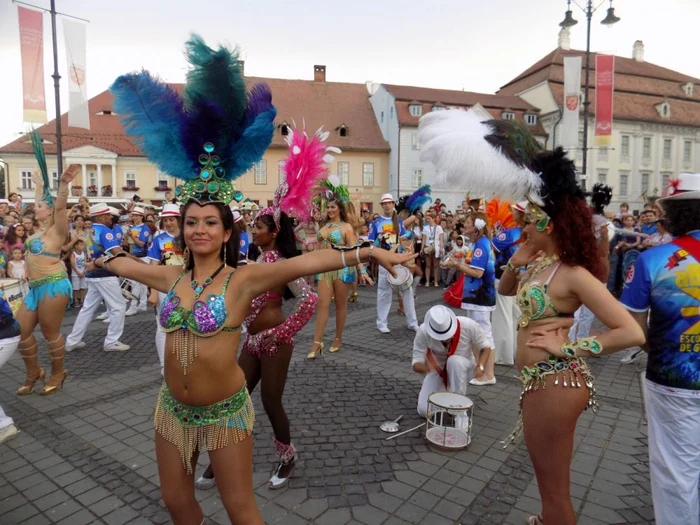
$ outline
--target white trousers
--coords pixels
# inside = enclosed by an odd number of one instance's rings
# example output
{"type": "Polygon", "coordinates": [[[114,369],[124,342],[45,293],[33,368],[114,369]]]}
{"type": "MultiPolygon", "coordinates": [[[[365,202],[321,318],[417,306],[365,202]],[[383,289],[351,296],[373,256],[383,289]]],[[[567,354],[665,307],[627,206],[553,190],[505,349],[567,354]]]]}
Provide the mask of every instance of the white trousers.
{"type": "Polygon", "coordinates": [[[575,341],[589,336],[592,324],[595,318],[595,316],[591,310],[584,305],[583,305],[575,312],[574,319],[574,323],[571,328],[569,334],[569,341],[575,341]]]}
{"type": "MultiPolygon", "coordinates": [[[[380,329],[388,329],[387,322],[389,312],[391,308],[394,290],[390,287],[388,280],[388,271],[381,266],[379,267],[377,297],[377,327],[380,329]]],[[[406,317],[407,327],[412,328],[418,326],[415,309],[413,287],[401,292],[403,302],[403,306],[406,317]]]]}
{"type": "MultiPolygon", "coordinates": [[[[0,368],[5,364],[14,353],[18,347],[20,340],[20,335],[15,337],[0,340],[0,368]]],[[[7,416],[2,407],[0,405],[0,430],[15,423],[11,417],[7,416]]]]}
{"type": "Polygon", "coordinates": [[[663,387],[646,380],[646,403],[648,422],[648,438],[652,495],[656,525],[700,525],[700,505],[698,496],[700,472],[700,391],[696,397],[680,397],[663,392],[663,387]]]}
{"type": "MultiPolygon", "coordinates": [[[[134,298],[131,304],[131,308],[136,308],[137,306],[145,309],[147,306],[148,290],[147,286],[137,281],[129,280],[129,282],[131,285],[131,291],[134,298]]],[[[150,259],[146,258],[139,258],[143,261],[148,264],[150,263],[150,259]]]]}
{"type": "Polygon", "coordinates": [[[157,353],[161,367],[161,375],[164,376],[164,357],[166,338],[166,334],[160,326],[160,318],[161,306],[166,294],[158,291],[158,303],[156,309],[156,316],[157,327],[155,335],[155,341],[157,353]]]}
{"type": "Polygon", "coordinates": [[[491,311],[487,311],[463,309],[465,316],[476,322],[483,331],[485,336],[486,341],[490,348],[494,350],[494,339],[491,320],[491,311]]]}
{"type": "Polygon", "coordinates": [[[107,278],[87,279],[88,286],[83,305],[74,323],[73,330],[66,340],[66,346],[72,346],[81,341],[101,301],[105,302],[110,321],[107,335],[104,342],[104,346],[108,346],[118,342],[123,332],[126,306],[117,277],[105,277],[107,278]]]}
{"type": "Polygon", "coordinates": [[[514,296],[505,296],[497,293],[496,307],[493,313],[492,326],[496,364],[513,365],[516,351],[517,341],[517,320],[519,316],[519,311],[514,296]]]}
{"type": "Polygon", "coordinates": [[[437,372],[433,372],[426,374],[419,395],[417,409],[418,414],[422,417],[426,417],[429,396],[434,393],[447,391],[460,394],[466,396],[468,384],[474,374],[474,361],[458,355],[453,355],[448,358],[446,363],[448,380],[448,388],[446,389],[441,376],[437,372]]]}

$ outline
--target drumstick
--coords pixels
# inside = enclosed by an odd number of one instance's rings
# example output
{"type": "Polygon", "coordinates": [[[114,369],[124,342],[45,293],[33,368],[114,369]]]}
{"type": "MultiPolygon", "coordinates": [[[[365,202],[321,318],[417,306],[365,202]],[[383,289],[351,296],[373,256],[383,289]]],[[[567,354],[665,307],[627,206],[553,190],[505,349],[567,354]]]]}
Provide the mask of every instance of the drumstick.
{"type": "Polygon", "coordinates": [[[426,423],[424,422],[417,426],[408,430],[395,434],[387,438],[384,439],[386,440],[390,440],[398,437],[416,430],[424,426],[426,423]]]}

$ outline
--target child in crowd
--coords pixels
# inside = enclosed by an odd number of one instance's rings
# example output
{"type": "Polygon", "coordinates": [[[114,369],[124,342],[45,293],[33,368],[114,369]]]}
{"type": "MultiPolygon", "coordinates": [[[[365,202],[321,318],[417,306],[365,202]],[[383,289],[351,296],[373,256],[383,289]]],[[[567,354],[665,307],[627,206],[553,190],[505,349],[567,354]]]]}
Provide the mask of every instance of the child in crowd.
{"type": "Polygon", "coordinates": [[[25,230],[24,226],[20,223],[16,223],[10,226],[5,237],[4,249],[7,260],[12,259],[12,251],[16,248],[20,248],[22,255],[24,252],[24,243],[26,239],[25,230]]]}
{"type": "Polygon", "coordinates": [[[85,274],[86,270],[86,264],[85,243],[83,239],[78,239],[74,245],[70,257],[70,264],[72,269],[71,278],[74,296],[74,306],[79,309],[82,306],[86,292],[87,286],[85,274]]]}
{"type": "Polygon", "coordinates": [[[21,249],[17,247],[14,247],[11,252],[12,259],[8,263],[8,277],[22,281],[21,287],[25,297],[28,291],[26,263],[23,258],[23,253],[21,249]]]}

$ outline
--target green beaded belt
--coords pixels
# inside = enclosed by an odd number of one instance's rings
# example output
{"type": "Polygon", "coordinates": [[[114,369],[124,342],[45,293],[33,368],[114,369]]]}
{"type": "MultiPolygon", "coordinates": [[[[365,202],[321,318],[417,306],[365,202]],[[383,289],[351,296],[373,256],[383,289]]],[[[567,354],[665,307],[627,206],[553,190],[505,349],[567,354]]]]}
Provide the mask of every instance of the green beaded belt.
{"type": "Polygon", "coordinates": [[[231,397],[213,404],[205,406],[191,406],[185,405],[179,401],[174,397],[164,382],[160,392],[159,405],[170,413],[184,426],[203,426],[217,423],[228,420],[238,414],[249,402],[249,395],[245,386],[231,397]]]}
{"type": "Polygon", "coordinates": [[[65,272],[60,272],[41,278],[35,280],[31,280],[27,283],[30,289],[36,288],[50,283],[55,283],[68,278],[68,274],[65,272]]]}

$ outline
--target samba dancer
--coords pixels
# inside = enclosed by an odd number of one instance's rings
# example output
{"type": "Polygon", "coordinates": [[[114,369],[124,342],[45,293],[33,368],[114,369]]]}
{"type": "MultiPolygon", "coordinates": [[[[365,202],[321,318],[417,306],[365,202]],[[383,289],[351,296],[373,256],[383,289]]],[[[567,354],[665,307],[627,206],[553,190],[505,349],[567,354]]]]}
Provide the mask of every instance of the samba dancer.
{"type": "Polygon", "coordinates": [[[60,258],[61,248],[69,232],[67,207],[68,186],[80,171],[78,165],[71,165],[61,174],[57,198],[51,195],[49,177],[41,137],[36,130],[31,133],[31,141],[43,184],[36,180],[36,218],[40,225],[39,231],[26,241],[26,263],[29,281],[29,290],[16,316],[21,329],[20,353],[24,361],[26,372],[25,383],[17,390],[16,395],[27,395],[32,393],[36,382],[45,378],[45,372],[38,363],[38,344],[32,333],[38,323],[48,346],[48,352],[51,359],[51,376],[39,393],[45,395],[54,394],[61,388],[68,372],[64,369],[65,342],[60,332],[60,328],[64,313],[72,297],[72,286],[65,267],[60,258]]]}
{"type": "MultiPolygon", "coordinates": [[[[404,221],[399,218],[395,210],[395,200],[389,192],[382,196],[380,203],[384,214],[372,221],[368,238],[377,246],[389,249],[398,244],[398,238],[406,235],[406,228],[410,229],[417,220],[414,215],[404,221]]],[[[382,333],[388,334],[390,331],[387,325],[388,315],[391,308],[393,292],[388,281],[388,275],[385,269],[379,267],[377,294],[377,329],[382,333]]],[[[417,331],[419,327],[417,322],[414,299],[414,288],[412,286],[400,293],[403,300],[403,307],[406,317],[406,322],[409,329],[417,331]]]]}
{"type": "MultiPolygon", "coordinates": [[[[146,257],[151,265],[183,266],[184,262],[180,243],[178,239],[181,233],[180,214],[180,207],[176,204],[165,204],[160,215],[163,231],[155,236],[148,249],[146,257]]],[[[161,305],[166,295],[153,288],[149,295],[148,303],[156,308],[157,326],[155,338],[156,348],[161,368],[161,375],[164,375],[164,357],[166,336],[159,322],[161,305]]]]}
{"type": "MultiPolygon", "coordinates": [[[[255,501],[252,480],[252,446],[253,408],[246,386],[246,376],[236,360],[241,327],[257,297],[282,288],[313,271],[318,273],[368,261],[371,255],[386,268],[407,261],[407,257],[377,249],[355,247],[351,252],[319,251],[270,264],[251,264],[236,270],[238,245],[230,206],[234,192],[231,181],[245,173],[262,157],[273,137],[276,112],[268,86],[258,84],[247,94],[238,55],[223,47],[213,51],[195,34],[187,44],[187,56],[191,66],[183,92],[189,103],[186,109],[178,92],[144,72],[121,76],[112,87],[116,109],[129,135],[136,137],[143,152],[164,172],[186,181],[175,190],[179,200],[186,203],[182,211],[185,273],[175,267],[142,265],[122,258],[96,262],[123,276],[138,280],[167,294],[160,319],[166,333],[165,381],[159,396],[155,418],[156,451],[163,499],[174,523],[202,523],[204,513],[194,497],[194,469],[200,452],[207,451],[217,478],[217,485],[230,520],[236,524],[259,525],[263,523],[255,501]],[[154,104],[143,105],[144,96],[154,104]],[[199,130],[195,135],[184,132],[193,129],[199,130]]],[[[276,229],[275,214],[262,216],[259,222],[271,221],[276,229]]]]}
{"type": "Polygon", "coordinates": [[[504,121],[482,121],[474,112],[450,110],[426,115],[421,122],[422,160],[431,160],[446,180],[438,181],[446,187],[459,187],[460,183],[500,198],[529,199],[523,232],[527,239],[509,261],[500,282],[499,293],[514,295],[522,312],[516,360],[523,384],[521,403],[522,429],[535,470],[543,508],[542,514],[528,517],[529,525],[574,525],[576,520],[570,496],[570,470],[576,422],[585,408],[596,406],[594,382],[584,358],[592,354],[606,354],[644,343],[644,334],[637,324],[597,278],[603,274],[593,231],[591,213],[576,179],[575,167],[560,147],[553,152],[544,150],[522,125],[504,121]],[[582,304],[586,304],[610,330],[603,335],[571,342],[565,338],[573,313],[582,304]]]}
{"type": "MultiPolygon", "coordinates": [[[[348,300],[352,286],[356,279],[356,268],[346,268],[341,270],[328,272],[317,275],[318,309],[316,317],[315,332],[311,350],[306,359],[315,359],[318,354],[322,354],[324,347],[323,337],[329,316],[331,301],[335,302],[335,336],[329,348],[329,353],[334,353],[340,350],[342,343],[344,326],[346,321],[348,300]]],[[[341,184],[337,176],[332,176],[321,184],[325,191],[321,198],[325,205],[320,208],[327,213],[327,222],[318,232],[316,250],[330,249],[334,246],[352,246],[356,244],[357,239],[353,225],[358,222],[347,188],[341,184]]],[[[375,283],[369,276],[364,265],[359,265],[359,276],[364,283],[371,286],[375,283]]]]}

